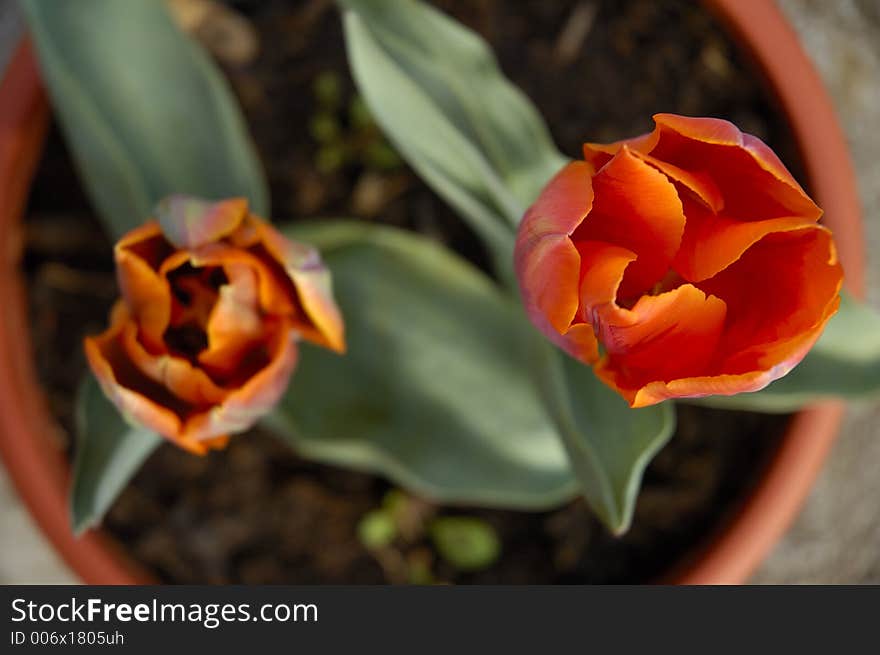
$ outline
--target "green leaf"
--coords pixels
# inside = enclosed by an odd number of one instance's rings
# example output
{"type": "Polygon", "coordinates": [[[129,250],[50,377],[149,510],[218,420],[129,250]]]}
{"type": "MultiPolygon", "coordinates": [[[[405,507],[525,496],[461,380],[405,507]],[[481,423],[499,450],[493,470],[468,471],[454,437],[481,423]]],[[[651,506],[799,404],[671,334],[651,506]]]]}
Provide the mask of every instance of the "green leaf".
{"type": "Polygon", "coordinates": [[[838,313],[830,319],[823,334],[801,363],[783,378],[775,381],[759,392],[738,394],[734,396],[714,396],[686,401],[721,408],[784,413],[794,411],[811,402],[837,397],[855,401],[877,397],[880,393],[880,314],[856,300],[844,291],[841,295],[841,304],[838,313]]]}
{"type": "Polygon", "coordinates": [[[111,233],[118,236],[145,221],[160,198],[176,192],[213,199],[245,195],[257,213],[268,215],[268,194],[263,175],[238,106],[221,74],[202,49],[183,35],[173,23],[162,2],[155,0],[79,0],[70,3],[53,0],[21,0],[40,58],[43,76],[85,187],[111,233]]]}
{"type": "Polygon", "coordinates": [[[654,456],[673,434],[675,423],[674,405],[668,402],[641,409],[631,409],[619,395],[597,379],[591,368],[558,351],[535,332],[533,347],[536,378],[564,443],[583,494],[600,519],[617,535],[627,531],[631,523],[644,469],[654,456]]]}
{"type": "Polygon", "coordinates": [[[349,60],[357,83],[377,121],[406,159],[448,202],[470,220],[472,226],[503,259],[512,249],[510,229],[501,229],[518,223],[524,210],[533,201],[544,184],[567,160],[555,147],[544,122],[526,96],[503,76],[489,48],[479,36],[426,4],[412,0],[338,0],[347,10],[344,18],[349,60]]]}
{"type": "Polygon", "coordinates": [[[290,236],[317,246],[334,274],[334,289],[347,325],[348,350],[344,358],[304,344],[300,364],[280,405],[266,422],[307,457],[382,474],[414,492],[441,501],[530,509],[548,508],[572,497],[576,488],[565,453],[526,372],[524,340],[532,334],[519,308],[475,268],[427,239],[397,230],[363,223],[327,222],[292,228],[290,236]]]}
{"type": "Polygon", "coordinates": [[[456,568],[462,571],[478,571],[491,566],[497,559],[501,551],[501,543],[494,529],[485,521],[471,517],[439,517],[432,521],[429,529],[432,540],[439,554],[456,568]]]}
{"type": "MultiPolygon", "coordinates": [[[[501,222],[511,233],[521,218],[522,209],[532,202],[549,178],[566,162],[556,149],[541,118],[525,96],[503,77],[489,48],[479,36],[425,4],[414,0],[337,0],[346,9],[345,26],[350,63],[361,90],[378,121],[401,152],[432,187],[471,222],[493,252],[503,281],[512,288],[516,287],[511,274],[512,244],[507,236],[498,237],[494,231],[501,222]]],[[[614,532],[623,532],[630,523],[642,473],[650,459],[671,435],[675,419],[671,404],[632,411],[623,400],[596,380],[589,368],[574,362],[532,332],[527,340],[533,359],[533,371],[518,371],[517,376],[535,375],[539,391],[559,431],[584,495],[602,519],[614,532]]]]}
{"type": "Polygon", "coordinates": [[[130,425],[121,417],[117,409],[107,400],[96,381],[91,375],[87,375],[81,386],[77,406],[77,430],[79,439],[77,443],[70,500],[70,510],[74,531],[78,534],[97,524],[125,486],[146,459],[162,442],[161,437],[148,430],[130,425]]]}

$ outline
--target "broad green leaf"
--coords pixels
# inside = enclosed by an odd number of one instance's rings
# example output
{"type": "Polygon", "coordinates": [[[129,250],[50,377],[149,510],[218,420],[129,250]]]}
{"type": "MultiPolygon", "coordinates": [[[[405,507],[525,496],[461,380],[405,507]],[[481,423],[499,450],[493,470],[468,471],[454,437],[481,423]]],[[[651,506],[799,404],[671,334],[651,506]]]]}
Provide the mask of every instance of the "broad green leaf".
{"type": "Polygon", "coordinates": [[[489,48],[480,37],[430,6],[416,0],[338,0],[346,10],[344,20],[350,65],[363,95],[380,125],[408,161],[449,203],[462,213],[495,251],[505,254],[511,249],[508,232],[499,230],[499,224],[516,225],[543,185],[567,160],[555,147],[544,122],[526,96],[503,76],[489,48]]]}
{"type": "Polygon", "coordinates": [[[87,191],[110,231],[117,236],[144,222],[159,199],[175,192],[216,199],[239,195],[247,197],[256,212],[268,215],[268,189],[238,106],[222,76],[201,48],[184,36],[172,22],[162,2],[155,0],[77,0],[71,3],[54,0],[21,0],[39,55],[42,72],[59,119],[87,191]]]}
{"type": "Polygon", "coordinates": [[[96,381],[91,375],[87,375],[80,389],[77,408],[77,427],[78,437],[73,473],[73,480],[70,498],[70,509],[74,532],[80,533],[97,524],[125,486],[146,459],[162,442],[161,437],[148,430],[130,425],[120,415],[117,409],[107,400],[96,381]]]}
{"type": "MultiPolygon", "coordinates": [[[[515,289],[511,268],[512,242],[495,234],[495,226],[501,221],[511,232],[545,183],[567,161],[556,149],[541,118],[525,96],[505,79],[487,45],[474,33],[418,0],[337,0],[346,9],[345,28],[350,63],[359,86],[377,120],[400,151],[429,184],[468,220],[493,252],[503,283],[515,289]]],[[[675,418],[671,404],[636,411],[596,380],[590,369],[567,358],[532,331],[526,339],[534,361],[516,376],[533,378],[562,438],[583,492],[600,517],[613,531],[623,532],[629,524],[644,467],[671,434],[675,418]]]]}
{"type": "Polygon", "coordinates": [[[572,467],[585,497],[602,521],[616,534],[623,534],[630,526],[644,470],[653,457],[673,434],[675,423],[674,405],[668,402],[641,409],[633,409],[615,392],[599,381],[590,368],[557,350],[536,333],[533,346],[535,369],[538,383],[567,450],[572,467]]]}
{"type": "Polygon", "coordinates": [[[793,411],[811,402],[836,397],[852,400],[859,400],[880,397],[880,314],[843,292],[839,312],[830,319],[823,334],[802,362],[784,377],[772,383],[762,391],[731,396],[715,396],[686,401],[722,408],[784,413],[793,411]]]}
{"type": "Polygon", "coordinates": [[[346,321],[348,350],[344,358],[304,344],[299,365],[281,405],[266,421],[306,457],[382,474],[408,489],[440,501],[529,509],[548,508],[572,497],[576,490],[565,452],[528,378],[523,338],[532,335],[518,308],[475,268],[427,239],[398,230],[360,223],[330,222],[292,228],[291,237],[317,245],[333,273],[335,293],[346,321]]]}

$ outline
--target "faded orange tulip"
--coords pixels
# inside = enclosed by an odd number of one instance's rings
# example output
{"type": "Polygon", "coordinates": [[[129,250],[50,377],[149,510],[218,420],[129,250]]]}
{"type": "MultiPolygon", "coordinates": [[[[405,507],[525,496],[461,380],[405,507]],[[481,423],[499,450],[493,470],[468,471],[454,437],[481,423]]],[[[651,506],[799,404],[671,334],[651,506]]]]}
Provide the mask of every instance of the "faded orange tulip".
{"type": "Polygon", "coordinates": [[[246,200],[238,198],[212,203],[184,196],[172,196],[162,201],[157,208],[157,218],[123,236],[114,248],[121,298],[112,309],[110,326],[102,335],[85,338],[85,350],[90,366],[106,395],[128,419],[155,431],[197,455],[225,445],[230,435],[245,430],[276,403],[286,387],[297,360],[297,340],[301,337],[339,352],[344,350],[343,323],[332,296],[330,276],[314,248],[287,240],[269,224],[249,212],[246,200]]]}
{"type": "Polygon", "coordinates": [[[788,372],[804,357],[838,307],[842,275],[831,233],[817,222],[822,213],[767,145],[724,120],[657,114],[653,133],[609,145],[585,144],[583,161],[571,162],[551,180],[521,222],[514,259],[522,294],[530,318],[546,336],[580,361],[594,365],[595,373],[636,408],[672,398],[757,391],[788,372]]]}

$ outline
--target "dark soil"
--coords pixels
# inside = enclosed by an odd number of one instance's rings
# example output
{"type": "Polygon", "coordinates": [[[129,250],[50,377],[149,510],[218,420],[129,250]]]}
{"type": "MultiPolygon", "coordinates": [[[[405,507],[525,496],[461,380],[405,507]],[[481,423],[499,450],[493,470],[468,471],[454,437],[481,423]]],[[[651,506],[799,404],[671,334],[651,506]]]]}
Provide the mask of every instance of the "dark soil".
{"type": "MultiPolygon", "coordinates": [[[[632,529],[620,539],[608,535],[581,500],[551,512],[533,513],[438,507],[412,497],[405,503],[415,518],[407,536],[372,554],[356,537],[360,517],[379,506],[391,486],[383,479],[306,462],[269,435],[253,433],[235,438],[227,450],[202,459],[163,445],[121,496],[106,519],[106,529],[162,581],[180,583],[369,583],[429,580],[469,583],[639,582],[657,578],[722,523],[749,489],[777,444],[788,418],[680,406],[677,433],[647,470],[632,529]],[[435,553],[423,532],[423,518],[434,514],[479,516],[490,523],[501,537],[502,553],[494,565],[475,573],[458,572],[435,553]]],[[[650,130],[653,112],[724,116],[770,143],[796,173],[798,168],[786,128],[726,36],[696,2],[681,0],[548,1],[444,0],[438,3],[490,39],[505,72],[534,99],[564,152],[577,157],[582,141],[608,141],[650,130]],[[590,28],[578,35],[577,24],[590,28]]],[[[252,20],[260,36],[262,51],[255,61],[226,69],[244,108],[269,177],[276,221],[319,216],[351,216],[398,225],[434,236],[482,266],[486,262],[477,238],[393,154],[372,126],[361,119],[347,69],[339,20],[329,1],[241,0],[231,3],[252,20]]],[[[35,358],[62,440],[71,451],[74,389],[86,369],[81,349],[82,335],[101,331],[116,293],[110,247],[83,196],[60,138],[53,133],[32,192],[28,217],[26,268],[29,276],[35,358]]]]}

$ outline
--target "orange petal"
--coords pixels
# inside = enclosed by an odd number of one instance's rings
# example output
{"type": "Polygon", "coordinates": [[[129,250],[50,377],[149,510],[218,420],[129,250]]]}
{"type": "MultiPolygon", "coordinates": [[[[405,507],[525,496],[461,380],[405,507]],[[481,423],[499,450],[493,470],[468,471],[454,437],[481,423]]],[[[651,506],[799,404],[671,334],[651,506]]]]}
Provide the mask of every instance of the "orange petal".
{"type": "Polygon", "coordinates": [[[769,372],[753,372],[739,375],[721,375],[692,377],[673,380],[667,382],[661,381],[654,381],[635,391],[631,398],[630,403],[633,408],[646,407],[668,399],[705,397],[711,395],[732,395],[740,393],[757,391],[763,388],[773,380],[769,372]]]}
{"type": "Polygon", "coordinates": [[[624,248],[597,241],[582,241],[577,244],[581,262],[579,295],[580,303],[578,314],[580,319],[592,324],[596,321],[595,314],[605,305],[614,303],[626,269],[638,257],[635,253],[624,248]]]}
{"type": "Polygon", "coordinates": [[[647,154],[655,147],[658,137],[657,129],[653,131],[633,138],[616,141],[609,144],[589,143],[583,143],[583,154],[585,161],[591,163],[597,171],[609,161],[625,146],[633,152],[647,154]]]}
{"type": "Polygon", "coordinates": [[[162,263],[172,251],[170,246],[162,235],[158,223],[151,221],[129,232],[118,241],[114,250],[118,281],[122,295],[141,328],[144,341],[152,351],[157,352],[162,349],[162,336],[169,323],[171,307],[171,296],[168,282],[159,272],[162,263]]]}
{"type": "Polygon", "coordinates": [[[793,369],[805,356],[819,338],[828,320],[836,312],[839,305],[839,296],[826,309],[821,318],[813,328],[790,339],[784,340],[764,349],[762,358],[756,360],[756,370],[735,374],[721,374],[677,379],[666,382],[660,381],[650,382],[636,392],[630,404],[634,408],[647,406],[672,398],[690,398],[714,395],[730,395],[759,391],[775,380],[781,378],[793,369]]]}
{"type": "Polygon", "coordinates": [[[131,422],[145,427],[172,439],[179,433],[181,425],[181,415],[189,409],[185,404],[171,396],[165,389],[142,374],[129,360],[122,346],[120,338],[127,325],[131,325],[131,317],[124,302],[120,300],[113,309],[110,327],[101,335],[85,338],[84,345],[88,363],[106,396],[119,410],[124,417],[131,422]]]}
{"type": "Polygon", "coordinates": [[[531,244],[529,252],[519,256],[518,274],[525,307],[531,319],[545,335],[554,339],[567,331],[575,317],[579,305],[578,286],[580,271],[580,257],[574,245],[568,236],[550,234],[531,244]]]}
{"type": "Polygon", "coordinates": [[[344,324],[341,315],[333,297],[331,273],[324,265],[317,250],[307,245],[289,240],[267,223],[252,216],[252,220],[262,243],[269,255],[281,266],[294,287],[305,317],[295,317],[295,326],[305,339],[339,352],[345,352],[344,324]]]}
{"type": "Polygon", "coordinates": [[[710,118],[694,118],[658,113],[655,117],[657,142],[649,154],[655,158],[689,172],[707,174],[718,186],[724,199],[725,213],[730,217],[745,220],[762,219],[789,216],[801,216],[812,221],[818,220],[822,212],[807,195],[774,153],[756,137],[744,134],[728,121],[710,118]]]}
{"type": "Polygon", "coordinates": [[[724,326],[727,308],[723,300],[706,294],[692,285],[686,284],[671,291],[655,296],[644,296],[629,310],[607,305],[597,312],[597,334],[607,353],[596,367],[599,377],[618,390],[632,403],[636,391],[648,383],[658,380],[665,381],[708,373],[724,326]]]}
{"type": "Polygon", "coordinates": [[[718,273],[736,261],[753,245],[769,234],[803,229],[813,227],[814,223],[808,219],[797,217],[783,217],[764,220],[741,221],[714,214],[697,202],[685,200],[684,204],[687,221],[680,249],[676,256],[673,266],[687,280],[697,283],[718,273]]]}
{"type": "Polygon", "coordinates": [[[586,364],[591,364],[597,361],[599,357],[599,344],[592,326],[588,323],[573,324],[563,335],[550,339],[576,359],[586,364]]]}
{"type": "Polygon", "coordinates": [[[274,407],[287,387],[289,379],[296,365],[298,354],[295,333],[290,320],[280,320],[272,331],[272,339],[269,343],[268,363],[253,375],[239,388],[230,392],[222,403],[189,417],[181,433],[181,439],[190,443],[202,444],[207,440],[243,431],[247,429],[274,407]]]}
{"type": "Polygon", "coordinates": [[[227,263],[224,267],[229,282],[219,288],[219,296],[209,318],[206,329],[208,345],[198,356],[198,362],[220,375],[230,375],[239,364],[242,358],[264,334],[262,321],[259,313],[258,284],[257,275],[250,265],[238,263],[227,263]]]}
{"type": "Polygon", "coordinates": [[[120,336],[122,347],[134,366],[143,374],[166,389],[170,393],[189,404],[196,406],[221,402],[226,397],[227,392],[215,384],[204,371],[193,366],[188,360],[165,353],[157,355],[150,354],[137,339],[138,330],[134,323],[128,323],[120,336]]]}
{"type": "Polygon", "coordinates": [[[206,244],[216,242],[234,232],[247,214],[247,201],[243,198],[233,198],[216,202],[212,202],[185,195],[172,195],[161,200],[156,206],[156,214],[165,237],[179,249],[196,249],[206,244]]]}
{"type": "Polygon", "coordinates": [[[589,214],[571,236],[576,245],[579,241],[599,241],[625,248],[637,254],[637,260],[628,266],[619,291],[620,298],[636,297],[649,289],[665,275],[679,247],[685,223],[682,205],[675,187],[665,175],[632,153],[628,147],[624,147],[593,177],[594,202],[589,214]]]}
{"type": "Polygon", "coordinates": [[[720,212],[724,206],[724,200],[721,190],[708,173],[701,171],[687,171],[667,162],[662,161],[648,154],[634,153],[640,158],[654,167],[671,179],[689,190],[711,210],[716,213],[720,212]]]}
{"type": "Polygon", "coordinates": [[[519,227],[514,255],[516,274],[518,278],[525,307],[531,319],[547,337],[566,349],[573,348],[572,355],[594,358],[595,342],[578,330],[571,335],[569,344],[560,336],[569,330],[578,308],[578,283],[580,267],[580,257],[569,237],[590,211],[593,200],[591,178],[594,168],[583,162],[571,162],[562,168],[545,187],[536,201],[527,211],[519,227]]]}
{"type": "Polygon", "coordinates": [[[739,260],[713,277],[699,284],[701,288],[724,299],[729,308],[729,320],[718,349],[724,356],[718,365],[718,372],[724,374],[738,374],[779,368],[777,378],[787,372],[805,352],[802,344],[814,341],[826,320],[836,311],[843,276],[830,232],[822,226],[811,224],[798,230],[768,234],[748,249],[739,260]]]}
{"type": "Polygon", "coordinates": [[[593,189],[591,181],[595,169],[584,161],[573,161],[564,166],[546,185],[536,201],[528,210],[523,218],[518,237],[523,242],[516,247],[528,248],[531,241],[540,239],[549,234],[560,235],[571,235],[590,211],[593,203],[593,189]]]}
{"type": "Polygon", "coordinates": [[[196,251],[181,250],[169,257],[160,269],[160,274],[165,275],[187,263],[195,267],[206,267],[213,266],[225,268],[232,266],[245,265],[255,271],[258,281],[259,301],[261,310],[270,315],[286,315],[296,311],[293,285],[286,276],[280,277],[264,259],[250,252],[221,242],[203,246],[196,251]]]}

